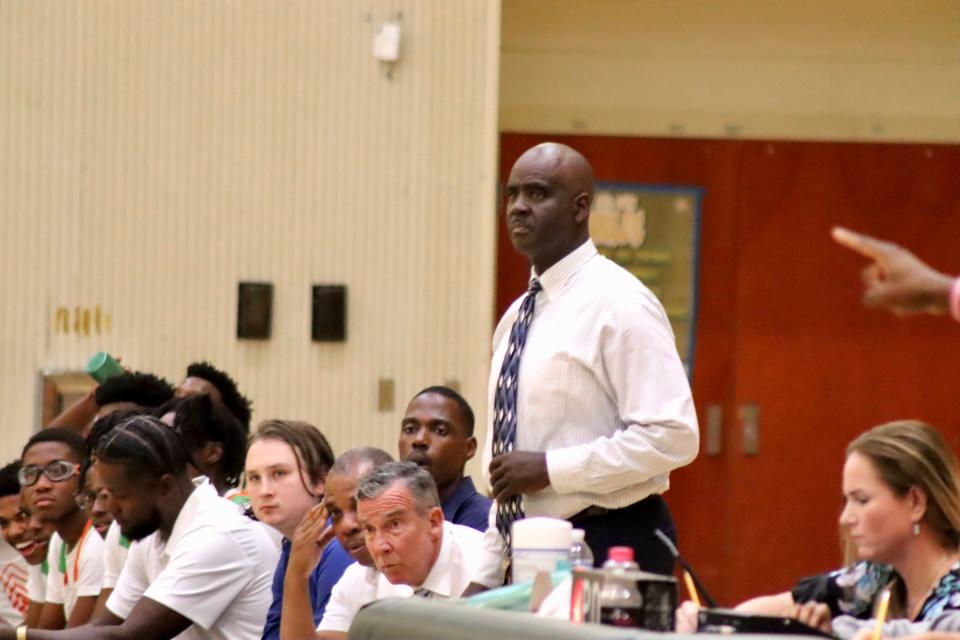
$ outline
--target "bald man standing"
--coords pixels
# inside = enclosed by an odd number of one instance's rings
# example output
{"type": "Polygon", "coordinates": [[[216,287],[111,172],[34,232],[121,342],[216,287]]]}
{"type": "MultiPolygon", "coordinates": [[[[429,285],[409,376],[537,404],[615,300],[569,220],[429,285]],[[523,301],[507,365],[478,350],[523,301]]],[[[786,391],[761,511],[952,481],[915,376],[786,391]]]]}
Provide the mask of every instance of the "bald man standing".
{"type": "Polygon", "coordinates": [[[490,425],[483,458],[493,490],[496,528],[491,527],[487,541],[505,553],[509,547],[509,526],[515,519],[534,515],[566,518],[582,529],[599,565],[611,546],[631,546],[642,570],[672,574],[674,560],[652,534],[657,527],[674,537],[674,524],[661,494],[669,487],[669,472],[694,460],[698,449],[698,426],[690,389],[675,344],[673,332],[661,303],[635,276],[599,254],[589,235],[589,217],[594,188],[592,167],[580,153],[564,144],[544,143],[525,152],[512,167],[506,190],[506,223],[513,246],[532,262],[530,289],[506,311],[495,330],[489,388],[490,425]]]}

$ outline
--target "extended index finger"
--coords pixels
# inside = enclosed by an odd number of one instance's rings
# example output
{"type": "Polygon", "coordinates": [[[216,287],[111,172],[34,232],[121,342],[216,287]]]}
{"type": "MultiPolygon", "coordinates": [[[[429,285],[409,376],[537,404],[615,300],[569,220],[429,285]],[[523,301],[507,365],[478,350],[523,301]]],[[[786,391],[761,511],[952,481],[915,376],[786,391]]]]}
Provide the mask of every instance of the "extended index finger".
{"type": "Polygon", "coordinates": [[[843,227],[836,226],[832,229],[831,235],[835,242],[864,256],[872,259],[879,260],[888,257],[890,253],[896,249],[896,245],[870,236],[852,231],[843,227]]]}

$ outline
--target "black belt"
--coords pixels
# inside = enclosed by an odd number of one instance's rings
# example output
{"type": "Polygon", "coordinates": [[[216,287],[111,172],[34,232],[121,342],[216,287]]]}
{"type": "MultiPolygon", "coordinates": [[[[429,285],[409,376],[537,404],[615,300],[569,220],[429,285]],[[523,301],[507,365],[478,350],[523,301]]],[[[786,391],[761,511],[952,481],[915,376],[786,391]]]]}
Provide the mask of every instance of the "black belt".
{"type": "Polygon", "coordinates": [[[648,501],[658,498],[660,494],[652,494],[639,501],[617,509],[612,509],[599,506],[593,505],[582,510],[567,519],[572,522],[576,522],[580,520],[606,515],[613,512],[634,508],[648,501]]]}
{"type": "Polygon", "coordinates": [[[611,509],[606,508],[594,505],[584,509],[568,518],[569,521],[574,522],[584,519],[605,515],[611,512],[611,509]]]}

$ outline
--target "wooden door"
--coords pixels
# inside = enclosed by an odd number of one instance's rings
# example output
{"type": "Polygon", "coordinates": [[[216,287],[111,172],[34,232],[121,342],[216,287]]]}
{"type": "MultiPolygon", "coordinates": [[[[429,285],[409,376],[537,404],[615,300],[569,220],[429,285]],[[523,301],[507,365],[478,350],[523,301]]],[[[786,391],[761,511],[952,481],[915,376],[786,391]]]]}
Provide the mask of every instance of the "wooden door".
{"type": "MultiPolygon", "coordinates": [[[[722,411],[722,448],[718,456],[700,455],[693,464],[674,473],[667,497],[677,521],[681,547],[719,600],[730,605],[748,596],[789,588],[799,577],[831,568],[841,561],[835,524],[840,505],[840,469],[846,444],[857,433],[886,420],[913,416],[930,421],[960,446],[956,374],[960,369],[960,327],[944,318],[899,319],[860,307],[859,259],[833,245],[828,236],[831,225],[843,224],[897,240],[942,269],[960,268],[960,146],[685,140],[552,136],[579,149],[592,161],[598,180],[703,186],[697,327],[693,390],[703,433],[711,405],[722,411]],[[745,454],[740,412],[745,405],[757,406],[759,437],[757,455],[745,454]]],[[[497,314],[524,290],[529,265],[513,251],[499,218],[497,314]]],[[[547,138],[536,135],[504,134],[501,143],[501,176],[505,177],[520,152],[547,138]]]]}

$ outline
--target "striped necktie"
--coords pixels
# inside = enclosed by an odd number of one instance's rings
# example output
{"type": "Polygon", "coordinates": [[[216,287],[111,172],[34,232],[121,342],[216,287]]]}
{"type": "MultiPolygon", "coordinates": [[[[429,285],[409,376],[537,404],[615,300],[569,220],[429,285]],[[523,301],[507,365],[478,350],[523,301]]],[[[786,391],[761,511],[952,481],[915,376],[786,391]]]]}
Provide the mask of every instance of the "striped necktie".
{"type": "MultiPolygon", "coordinates": [[[[532,278],[528,291],[521,303],[517,317],[511,329],[508,346],[504,356],[496,388],[494,407],[493,456],[496,456],[513,451],[516,443],[517,419],[518,375],[520,361],[534,313],[536,295],[543,289],[538,279],[532,278]]],[[[514,521],[524,517],[520,494],[497,502],[496,526],[499,532],[503,537],[509,550],[511,544],[511,526],[514,521]]]]}

